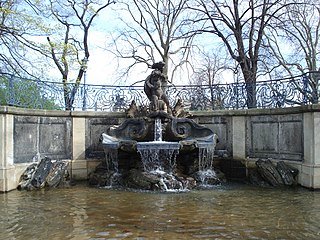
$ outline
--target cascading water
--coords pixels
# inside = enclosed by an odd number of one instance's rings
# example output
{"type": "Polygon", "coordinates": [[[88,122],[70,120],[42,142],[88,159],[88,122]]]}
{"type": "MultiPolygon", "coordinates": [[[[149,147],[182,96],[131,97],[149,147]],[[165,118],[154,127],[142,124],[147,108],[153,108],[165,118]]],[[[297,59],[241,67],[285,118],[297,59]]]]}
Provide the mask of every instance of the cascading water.
{"type": "Polygon", "coordinates": [[[106,162],[106,168],[108,175],[106,185],[106,187],[110,188],[115,184],[118,182],[121,177],[121,174],[119,173],[119,169],[118,150],[119,144],[118,142],[114,142],[113,143],[114,139],[110,139],[110,137],[104,134],[104,138],[105,142],[109,141],[108,145],[109,147],[108,148],[104,148],[106,162]]]}
{"type": "Polygon", "coordinates": [[[162,125],[161,120],[160,118],[156,118],[155,120],[154,129],[154,141],[162,141],[162,125]]]}
{"type": "Polygon", "coordinates": [[[208,170],[213,169],[213,165],[214,147],[212,143],[209,144],[205,143],[206,144],[200,143],[202,144],[198,144],[199,148],[199,152],[198,156],[199,158],[199,162],[198,167],[199,165],[199,171],[204,171],[208,170]]]}
{"type": "Polygon", "coordinates": [[[199,149],[198,158],[198,165],[197,180],[200,181],[200,182],[202,186],[206,186],[210,185],[217,184],[219,181],[213,167],[213,160],[215,147],[216,146],[211,143],[202,143],[198,145],[199,149]]]}
{"type": "Polygon", "coordinates": [[[179,143],[175,142],[155,141],[153,142],[143,142],[137,143],[137,150],[140,154],[143,165],[145,171],[149,172],[156,171],[164,171],[169,173],[173,173],[176,165],[176,157],[179,152],[179,143]]]}
{"type": "Polygon", "coordinates": [[[183,190],[182,183],[178,182],[175,178],[174,173],[176,166],[176,158],[179,153],[180,145],[178,142],[172,142],[162,141],[162,124],[160,118],[155,118],[154,135],[154,141],[148,142],[137,142],[137,150],[141,157],[142,162],[144,171],[149,173],[155,175],[160,178],[160,188],[165,191],[183,190]]]}
{"type": "Polygon", "coordinates": [[[144,169],[144,170],[149,172],[154,171],[164,171],[170,173],[174,171],[176,164],[176,156],[178,155],[180,146],[178,142],[170,142],[162,141],[162,124],[160,118],[156,118],[154,126],[154,141],[148,142],[137,142],[137,150],[141,157],[144,169]]]}
{"type": "Polygon", "coordinates": [[[116,149],[107,149],[109,150],[105,150],[106,164],[108,172],[109,171],[119,172],[118,171],[118,150],[116,149]]]}

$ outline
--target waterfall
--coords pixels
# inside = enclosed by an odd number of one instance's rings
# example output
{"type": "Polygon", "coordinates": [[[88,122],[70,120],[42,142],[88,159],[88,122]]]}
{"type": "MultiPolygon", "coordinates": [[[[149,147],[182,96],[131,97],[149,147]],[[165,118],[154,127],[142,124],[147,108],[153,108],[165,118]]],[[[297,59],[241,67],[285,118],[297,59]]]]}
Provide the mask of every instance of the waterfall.
{"type": "Polygon", "coordinates": [[[117,173],[118,171],[118,149],[105,149],[106,164],[107,168],[108,171],[112,171],[117,173]]]}
{"type": "Polygon", "coordinates": [[[176,166],[176,158],[179,153],[180,145],[178,142],[172,142],[162,141],[162,124],[160,118],[156,118],[154,125],[154,141],[148,142],[137,142],[137,150],[141,157],[142,162],[144,171],[149,173],[155,176],[159,179],[159,186],[162,190],[167,191],[183,191],[184,188],[181,182],[179,182],[173,174],[174,174],[176,166]]]}
{"type": "Polygon", "coordinates": [[[211,143],[202,143],[197,147],[199,147],[198,160],[198,166],[197,179],[201,184],[202,186],[206,186],[210,185],[215,184],[220,181],[217,177],[213,167],[213,159],[214,155],[215,145],[211,143]]]}
{"type": "Polygon", "coordinates": [[[104,148],[106,162],[107,176],[105,180],[105,187],[108,188],[112,188],[113,186],[118,184],[121,178],[121,173],[119,173],[118,154],[118,144],[116,143],[111,143],[113,144],[109,144],[109,147],[111,148],[104,148]]]}
{"type": "Polygon", "coordinates": [[[103,133],[101,137],[102,137],[102,143],[108,147],[104,147],[104,150],[106,159],[106,163],[108,171],[111,171],[118,172],[118,153],[119,143],[118,139],[107,134],[103,133]]]}
{"type": "Polygon", "coordinates": [[[154,141],[150,142],[137,142],[137,150],[141,157],[143,165],[145,171],[149,172],[156,171],[163,171],[168,173],[172,173],[176,166],[176,158],[179,152],[180,145],[176,142],[170,142],[162,141],[162,124],[160,118],[156,118],[154,125],[154,141]]]}
{"type": "Polygon", "coordinates": [[[137,150],[140,154],[143,165],[145,171],[149,172],[156,171],[164,171],[170,173],[174,171],[176,164],[176,158],[179,152],[180,145],[176,142],[154,141],[155,142],[141,142],[137,143],[137,150]]]}
{"type": "Polygon", "coordinates": [[[215,149],[212,143],[209,144],[199,144],[199,151],[198,158],[199,160],[198,165],[199,171],[213,170],[213,161],[214,151],[215,149]]]}
{"type": "Polygon", "coordinates": [[[154,129],[154,141],[162,141],[162,127],[161,120],[160,118],[156,118],[155,120],[154,129]]]}

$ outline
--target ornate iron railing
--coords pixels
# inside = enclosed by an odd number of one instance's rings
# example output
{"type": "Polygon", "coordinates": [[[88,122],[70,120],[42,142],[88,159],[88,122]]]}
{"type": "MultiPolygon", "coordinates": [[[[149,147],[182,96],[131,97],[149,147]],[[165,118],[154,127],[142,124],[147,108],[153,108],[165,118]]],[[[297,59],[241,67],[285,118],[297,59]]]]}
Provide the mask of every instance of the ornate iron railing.
{"type": "MultiPolygon", "coordinates": [[[[248,108],[248,97],[254,97],[254,107],[259,108],[278,108],[310,104],[318,102],[318,94],[317,85],[309,79],[310,73],[292,78],[276,80],[256,82],[253,88],[248,92],[248,84],[243,82],[227,84],[203,85],[168,86],[166,93],[173,107],[177,99],[181,99],[184,105],[187,110],[241,109],[248,108]]],[[[145,94],[142,86],[120,86],[80,84],[79,86],[71,83],[64,85],[58,82],[38,81],[28,80],[15,77],[11,75],[0,76],[0,105],[8,105],[41,109],[66,109],[64,92],[70,93],[77,86],[77,90],[73,100],[72,110],[114,111],[123,111],[129,107],[130,104],[134,99],[138,106],[148,106],[148,100],[145,94]]]]}

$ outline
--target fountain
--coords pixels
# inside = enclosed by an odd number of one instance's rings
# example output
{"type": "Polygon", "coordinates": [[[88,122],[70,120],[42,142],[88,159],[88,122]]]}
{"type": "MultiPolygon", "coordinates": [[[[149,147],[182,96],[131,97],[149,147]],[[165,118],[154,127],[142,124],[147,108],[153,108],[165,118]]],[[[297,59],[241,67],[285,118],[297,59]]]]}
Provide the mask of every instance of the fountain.
{"type": "Polygon", "coordinates": [[[121,125],[110,127],[107,132],[102,134],[101,140],[105,153],[106,161],[100,169],[105,169],[104,181],[97,181],[97,171],[91,175],[91,179],[96,179],[90,182],[102,185],[124,185],[130,187],[148,190],[181,191],[205,184],[215,183],[220,182],[213,169],[213,158],[217,137],[209,128],[199,125],[189,118],[190,114],[184,111],[182,102],[178,100],[174,108],[171,108],[164,88],[165,77],[163,73],[164,64],[162,62],[153,64],[152,68],[154,69],[145,81],[144,90],[150,102],[149,108],[140,110],[134,101],[127,111],[127,118],[121,125]],[[116,175],[118,180],[114,181],[116,175]]]}

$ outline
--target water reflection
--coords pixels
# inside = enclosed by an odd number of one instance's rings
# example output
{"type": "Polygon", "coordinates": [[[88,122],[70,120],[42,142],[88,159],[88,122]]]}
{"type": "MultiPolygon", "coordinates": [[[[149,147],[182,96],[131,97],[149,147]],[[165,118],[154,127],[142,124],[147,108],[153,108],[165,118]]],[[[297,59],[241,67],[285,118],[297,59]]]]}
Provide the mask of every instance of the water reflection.
{"type": "Polygon", "coordinates": [[[195,191],[184,193],[156,193],[121,191],[91,188],[84,186],[78,186],[66,189],[55,189],[48,191],[22,192],[16,191],[0,195],[0,239],[127,239],[320,239],[320,192],[303,189],[264,189],[241,185],[228,185],[217,187],[211,190],[195,191]]]}

